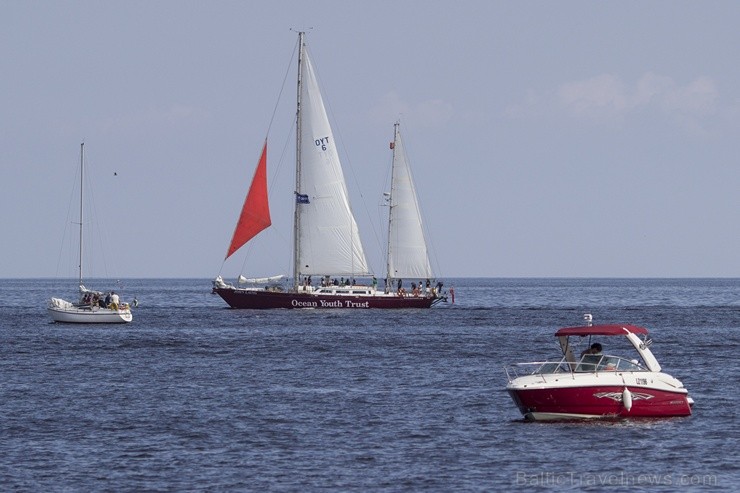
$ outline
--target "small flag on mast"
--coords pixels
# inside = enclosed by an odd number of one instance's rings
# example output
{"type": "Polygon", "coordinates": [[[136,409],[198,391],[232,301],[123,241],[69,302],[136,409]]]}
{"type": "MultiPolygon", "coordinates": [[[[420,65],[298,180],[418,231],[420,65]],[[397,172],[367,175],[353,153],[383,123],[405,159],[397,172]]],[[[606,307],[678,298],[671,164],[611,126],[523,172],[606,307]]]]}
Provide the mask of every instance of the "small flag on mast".
{"type": "Polygon", "coordinates": [[[300,194],[296,192],[296,202],[299,204],[308,204],[310,203],[308,194],[300,194]]]}

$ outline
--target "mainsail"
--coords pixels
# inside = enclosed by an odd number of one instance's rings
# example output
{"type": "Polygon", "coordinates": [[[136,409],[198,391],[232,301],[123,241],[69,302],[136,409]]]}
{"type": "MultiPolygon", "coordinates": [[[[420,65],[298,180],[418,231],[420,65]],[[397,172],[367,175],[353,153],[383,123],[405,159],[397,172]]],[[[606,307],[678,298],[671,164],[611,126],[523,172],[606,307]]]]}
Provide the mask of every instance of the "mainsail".
{"type": "Polygon", "coordinates": [[[267,142],[265,141],[259,162],[256,169],[230,244],[226,255],[226,259],[260,232],[271,225],[267,189],[266,169],[267,153],[267,142]]]}
{"type": "Polygon", "coordinates": [[[303,50],[300,69],[303,76],[301,83],[299,114],[300,141],[299,156],[300,169],[297,174],[296,204],[299,227],[297,233],[298,237],[297,268],[296,277],[304,275],[344,275],[349,276],[370,274],[356,222],[351,210],[345,181],[335,142],[313,67],[306,52],[303,50]]]}
{"type": "Polygon", "coordinates": [[[394,126],[394,141],[391,145],[393,152],[389,221],[388,258],[388,278],[428,279],[433,277],[423,230],[421,213],[413,180],[408,160],[401,137],[398,122],[394,126]]]}

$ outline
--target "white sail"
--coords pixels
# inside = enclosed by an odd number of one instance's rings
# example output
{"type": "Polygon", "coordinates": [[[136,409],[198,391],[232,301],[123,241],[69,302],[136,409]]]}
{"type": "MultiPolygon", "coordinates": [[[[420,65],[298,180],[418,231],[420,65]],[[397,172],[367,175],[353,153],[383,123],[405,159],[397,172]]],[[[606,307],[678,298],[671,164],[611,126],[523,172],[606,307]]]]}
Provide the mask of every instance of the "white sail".
{"type": "Polygon", "coordinates": [[[351,210],[346,186],[333,134],[328,119],[314,70],[305,50],[302,59],[301,105],[299,112],[301,133],[300,162],[297,203],[299,217],[298,246],[298,275],[369,275],[368,266],[357,225],[351,210]]]}
{"type": "Polygon", "coordinates": [[[393,156],[390,201],[388,250],[388,277],[393,278],[420,279],[428,279],[433,277],[423,230],[421,213],[413,180],[407,156],[402,141],[397,123],[394,129],[393,156]]]}

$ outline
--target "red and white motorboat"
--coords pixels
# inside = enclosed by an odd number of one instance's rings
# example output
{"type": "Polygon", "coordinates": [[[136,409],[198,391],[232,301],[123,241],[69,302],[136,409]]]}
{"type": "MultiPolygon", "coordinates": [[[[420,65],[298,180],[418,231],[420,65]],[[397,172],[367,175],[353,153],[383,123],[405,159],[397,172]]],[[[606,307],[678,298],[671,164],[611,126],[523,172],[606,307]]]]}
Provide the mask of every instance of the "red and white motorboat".
{"type": "Polygon", "coordinates": [[[587,326],[562,328],[555,333],[562,350],[562,357],[544,362],[520,363],[506,367],[508,380],[507,390],[526,420],[548,420],[594,418],[629,418],[691,416],[693,400],[679,380],[661,371],[661,367],[649,348],[652,341],[647,338],[648,331],[642,327],[624,324],[590,325],[591,316],[586,314],[587,326]],[[576,339],[588,337],[589,344],[594,336],[625,337],[637,353],[638,359],[630,359],[610,354],[585,354],[578,358],[574,356],[576,339]]]}

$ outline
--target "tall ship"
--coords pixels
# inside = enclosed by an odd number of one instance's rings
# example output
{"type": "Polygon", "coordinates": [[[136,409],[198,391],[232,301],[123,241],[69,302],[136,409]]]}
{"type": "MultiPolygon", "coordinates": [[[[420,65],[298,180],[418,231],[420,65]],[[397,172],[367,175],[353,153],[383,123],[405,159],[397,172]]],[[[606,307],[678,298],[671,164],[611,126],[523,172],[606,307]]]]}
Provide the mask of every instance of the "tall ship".
{"type": "MultiPolygon", "coordinates": [[[[394,124],[394,136],[390,147],[393,153],[391,191],[385,195],[389,207],[387,257],[387,274],[381,287],[370,271],[356,221],[350,206],[349,196],[335,141],[313,66],[308,54],[304,32],[298,34],[297,108],[296,115],[296,149],[293,227],[293,262],[292,285],[283,287],[278,278],[240,279],[243,283],[229,284],[219,275],[213,282],[213,293],[218,294],[231,308],[250,309],[299,308],[382,308],[386,309],[429,308],[446,299],[442,283],[436,280],[431,268],[418,200],[398,123],[394,124]],[[356,283],[357,278],[367,278],[367,284],[356,283]]],[[[261,155],[225,258],[229,257],[271,224],[267,182],[267,139],[261,155]]]]}

